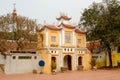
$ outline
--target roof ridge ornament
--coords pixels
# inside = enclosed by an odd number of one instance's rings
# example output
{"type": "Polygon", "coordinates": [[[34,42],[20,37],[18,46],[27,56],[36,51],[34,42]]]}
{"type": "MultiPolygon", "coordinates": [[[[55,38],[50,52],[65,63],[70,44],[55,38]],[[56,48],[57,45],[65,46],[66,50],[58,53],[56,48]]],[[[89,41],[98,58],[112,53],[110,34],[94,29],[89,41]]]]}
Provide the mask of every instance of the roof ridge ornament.
{"type": "Polygon", "coordinates": [[[67,16],[64,12],[60,12],[60,16],[67,16]]]}
{"type": "Polygon", "coordinates": [[[16,10],[15,5],[17,4],[13,3],[13,9],[16,10]]]}
{"type": "Polygon", "coordinates": [[[15,6],[16,4],[14,2],[13,7],[13,11],[12,15],[14,16],[18,15],[17,14],[15,6]]]}

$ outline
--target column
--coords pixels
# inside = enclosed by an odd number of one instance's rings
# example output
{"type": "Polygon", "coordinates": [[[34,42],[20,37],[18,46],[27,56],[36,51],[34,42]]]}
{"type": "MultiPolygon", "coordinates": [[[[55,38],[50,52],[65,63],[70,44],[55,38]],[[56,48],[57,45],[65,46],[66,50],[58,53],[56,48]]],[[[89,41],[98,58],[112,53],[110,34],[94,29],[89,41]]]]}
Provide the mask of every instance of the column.
{"type": "Polygon", "coordinates": [[[73,35],[72,40],[73,44],[71,45],[75,46],[75,31],[73,29],[72,37],[73,35]]]}
{"type": "Polygon", "coordinates": [[[84,68],[82,69],[86,70],[86,54],[84,54],[84,68]]]}
{"type": "Polygon", "coordinates": [[[48,29],[46,27],[46,47],[48,47],[48,29]]]}

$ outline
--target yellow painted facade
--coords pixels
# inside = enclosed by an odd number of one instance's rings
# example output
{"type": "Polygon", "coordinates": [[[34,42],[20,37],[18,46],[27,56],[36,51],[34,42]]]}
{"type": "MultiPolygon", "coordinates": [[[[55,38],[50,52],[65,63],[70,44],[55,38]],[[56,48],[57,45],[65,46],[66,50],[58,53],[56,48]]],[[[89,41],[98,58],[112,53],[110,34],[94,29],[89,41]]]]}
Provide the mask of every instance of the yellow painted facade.
{"type": "Polygon", "coordinates": [[[85,36],[84,34],[76,34],[76,38],[79,39],[81,39],[81,43],[80,45],[77,41],[76,45],[77,43],[77,47],[85,48],[86,43],[84,42],[86,41],[84,41],[86,37],[85,36]]]}
{"type": "Polygon", "coordinates": [[[80,29],[77,28],[77,26],[72,26],[74,25],[69,24],[69,19],[71,18],[64,19],[64,17],[58,19],[59,24],[57,26],[53,25],[44,25],[42,29],[38,32],[38,47],[37,52],[41,54],[41,59],[45,61],[45,66],[43,68],[43,72],[46,73],[51,73],[51,61],[54,61],[56,64],[56,70],[57,72],[61,71],[61,67],[65,67],[69,70],[77,70],[79,65],[82,65],[84,70],[86,70],[90,69],[91,66],[90,65],[91,56],[88,51],[86,47],[86,36],[85,32],[80,32],[80,29]],[[68,23],[65,23],[66,22],[68,23]]]}
{"type": "MultiPolygon", "coordinates": [[[[100,57],[101,55],[101,60],[97,60],[96,63],[96,67],[99,68],[106,66],[109,66],[109,57],[107,52],[107,56],[104,52],[104,54],[97,54],[96,56],[100,57]]],[[[113,67],[120,66],[120,53],[114,52],[112,52],[112,63],[113,67]],[[118,64],[119,64],[119,65],[118,66],[118,64]]]]}
{"type": "MultiPolygon", "coordinates": [[[[114,52],[112,54],[112,60],[113,66],[118,66],[118,63],[120,63],[120,53],[114,52]]],[[[109,66],[109,58],[107,53],[107,57],[106,60],[107,58],[106,62],[106,66],[109,66]]]]}
{"type": "Polygon", "coordinates": [[[101,68],[105,66],[106,66],[106,62],[104,61],[98,61],[97,60],[96,65],[97,68],[101,68]]]}
{"type": "Polygon", "coordinates": [[[100,52],[98,55],[98,53],[94,53],[93,52],[92,57],[97,57],[96,60],[96,66],[97,68],[101,68],[106,66],[106,52],[102,51],[104,52],[100,52]]]}

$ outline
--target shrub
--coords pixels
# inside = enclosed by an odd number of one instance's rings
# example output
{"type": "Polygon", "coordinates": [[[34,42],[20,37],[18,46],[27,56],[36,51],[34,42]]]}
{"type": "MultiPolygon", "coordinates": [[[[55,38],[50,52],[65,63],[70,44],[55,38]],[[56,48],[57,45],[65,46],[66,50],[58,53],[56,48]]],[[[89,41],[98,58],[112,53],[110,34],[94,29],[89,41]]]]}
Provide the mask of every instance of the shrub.
{"type": "Polygon", "coordinates": [[[37,70],[33,69],[32,73],[33,72],[35,75],[37,72],[37,70]]]}

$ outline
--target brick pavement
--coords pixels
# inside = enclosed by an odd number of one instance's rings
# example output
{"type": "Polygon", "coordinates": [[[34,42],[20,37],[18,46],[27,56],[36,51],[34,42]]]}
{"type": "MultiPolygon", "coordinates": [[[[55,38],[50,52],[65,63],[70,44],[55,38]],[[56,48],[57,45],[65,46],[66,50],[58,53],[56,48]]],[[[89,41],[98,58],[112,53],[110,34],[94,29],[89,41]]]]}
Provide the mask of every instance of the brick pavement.
{"type": "Polygon", "coordinates": [[[56,75],[48,74],[34,74],[30,73],[26,74],[11,74],[13,75],[0,74],[0,80],[120,80],[120,69],[116,69],[114,70],[104,70],[90,71],[92,70],[88,71],[70,71],[62,73],[57,73],[56,75]]]}

